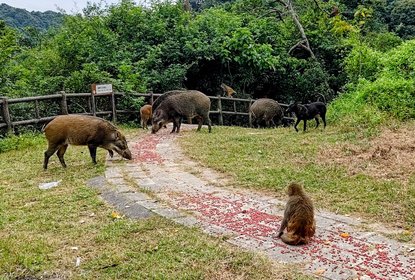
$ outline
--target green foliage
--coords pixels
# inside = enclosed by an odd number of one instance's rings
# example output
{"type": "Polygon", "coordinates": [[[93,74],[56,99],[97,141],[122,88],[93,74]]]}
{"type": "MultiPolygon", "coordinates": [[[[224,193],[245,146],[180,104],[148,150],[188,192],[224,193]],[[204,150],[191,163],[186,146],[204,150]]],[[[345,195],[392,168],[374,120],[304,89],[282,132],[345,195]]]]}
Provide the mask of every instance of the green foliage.
{"type": "MultiPolygon", "coordinates": [[[[10,86],[5,87],[4,93],[10,97],[38,94],[47,94],[62,90],[69,92],[88,91],[91,83],[112,82],[115,90],[124,92],[145,91],[161,92],[177,88],[189,88],[201,90],[210,95],[221,94],[220,83],[225,82],[232,86],[240,95],[260,97],[266,95],[282,101],[292,95],[306,96],[321,90],[329,77],[334,77],[340,72],[333,62],[329,67],[333,75],[327,73],[322,63],[314,76],[311,69],[318,64],[289,58],[287,51],[298,37],[296,30],[291,21],[282,22],[273,15],[268,15],[267,6],[250,0],[240,0],[236,3],[216,6],[193,14],[184,12],[180,4],[158,3],[150,9],[135,6],[132,1],[123,1],[119,4],[103,8],[98,5],[90,5],[84,11],[84,15],[66,16],[61,28],[45,37],[38,38],[36,32],[29,32],[31,37],[27,39],[25,44],[31,47],[13,58],[4,76],[10,77],[10,86]],[[305,67],[308,73],[295,87],[285,87],[284,80],[290,80],[294,74],[287,71],[302,71],[305,67]],[[251,5],[264,16],[258,17],[257,13],[246,9],[246,5],[251,5]]],[[[321,58],[333,61],[329,54],[337,49],[327,46],[332,39],[328,39],[321,58]]],[[[318,13],[310,13],[306,21],[311,22],[320,17],[318,13]]],[[[325,36],[320,36],[316,41],[320,40],[325,36]]]]}
{"type": "Polygon", "coordinates": [[[383,52],[388,51],[398,46],[402,43],[402,39],[395,34],[390,32],[386,32],[378,33],[373,32],[367,34],[364,39],[364,42],[368,44],[371,48],[375,49],[375,50],[383,52]]]}
{"type": "Polygon", "coordinates": [[[340,130],[348,132],[355,131],[365,131],[370,134],[374,131],[376,131],[379,125],[383,123],[387,118],[387,114],[376,108],[376,106],[369,104],[363,94],[354,92],[343,94],[336,98],[330,105],[328,109],[327,118],[333,123],[339,126],[340,130]]]}
{"type": "Polygon", "coordinates": [[[360,81],[356,90],[357,92],[362,94],[365,100],[376,106],[382,111],[388,112],[393,116],[400,120],[405,120],[415,117],[415,85],[414,80],[409,80],[400,78],[380,77],[370,84],[363,81],[360,81]]]}
{"type": "Polygon", "coordinates": [[[386,120],[386,116],[401,120],[406,120],[415,117],[415,59],[413,55],[415,52],[415,39],[404,43],[389,51],[383,53],[374,51],[366,46],[358,46],[351,53],[347,60],[348,64],[347,68],[350,74],[353,78],[348,87],[348,94],[341,96],[331,104],[329,114],[335,120],[349,123],[352,127],[361,126],[372,126],[381,123],[386,120]],[[360,64],[356,62],[359,52],[362,47],[367,51],[365,57],[366,64],[360,64]],[[358,68],[365,70],[357,75],[358,68]],[[359,80],[357,76],[361,77],[359,80]]]}
{"type": "Polygon", "coordinates": [[[364,77],[368,80],[374,80],[380,69],[380,62],[382,54],[366,45],[358,45],[354,47],[345,60],[345,69],[351,82],[358,82],[359,78],[364,77]]]}
{"type": "Polygon", "coordinates": [[[38,30],[44,31],[51,27],[60,25],[64,16],[63,14],[51,11],[41,12],[34,11],[30,12],[24,9],[15,8],[8,5],[3,2],[0,6],[0,19],[5,21],[9,26],[16,28],[22,29],[22,30],[26,27],[30,27],[34,28],[38,30]]]}
{"type": "Polygon", "coordinates": [[[44,140],[42,136],[38,133],[23,133],[25,134],[15,135],[12,134],[0,139],[0,153],[2,153],[14,150],[25,149],[30,148],[36,146],[40,143],[44,142],[44,140]]]}
{"type": "Polygon", "coordinates": [[[413,40],[409,40],[388,52],[383,56],[383,61],[384,69],[382,74],[386,76],[394,77],[398,77],[415,80],[415,59],[414,55],[415,49],[415,39],[413,40]]]}
{"type": "Polygon", "coordinates": [[[0,20],[0,65],[3,67],[0,67],[0,93],[4,92],[4,91],[13,86],[10,75],[7,70],[7,66],[12,62],[16,54],[20,51],[20,47],[18,44],[18,37],[17,32],[7,26],[4,22],[0,20]]]}
{"type": "Polygon", "coordinates": [[[409,39],[415,37],[415,0],[397,0],[392,2],[391,17],[391,22],[397,34],[399,34],[403,38],[409,39]]]}
{"type": "Polygon", "coordinates": [[[72,75],[68,77],[65,82],[65,90],[68,92],[90,92],[90,85],[94,83],[110,83],[111,79],[110,75],[104,71],[101,71],[98,66],[94,63],[84,63],[80,71],[75,71],[70,74],[72,75]]]}
{"type": "MultiPolygon", "coordinates": [[[[317,59],[309,59],[288,51],[301,39],[298,29],[283,6],[279,2],[251,0],[220,1],[208,8],[191,13],[183,11],[181,3],[156,3],[151,8],[136,6],[133,1],[125,0],[118,4],[107,6],[92,3],[81,14],[65,17],[61,27],[53,32],[42,34],[29,28],[24,36],[1,24],[0,43],[4,50],[0,54],[0,61],[6,66],[0,70],[0,89],[3,94],[12,97],[54,93],[58,91],[77,92],[90,91],[90,83],[112,83],[116,91],[129,92],[160,92],[181,88],[198,89],[209,95],[223,94],[219,85],[224,82],[234,88],[240,97],[270,97],[282,102],[298,101],[307,102],[317,100],[317,95],[324,94],[329,102],[350,83],[346,88],[364,90],[356,86],[360,80],[375,82],[388,66],[392,68],[388,72],[400,71],[410,77],[411,69],[404,67],[411,59],[401,61],[398,54],[395,61],[384,62],[384,53],[393,50],[402,43],[400,38],[386,30],[389,18],[381,19],[391,5],[400,6],[404,2],[392,4],[376,0],[366,1],[363,6],[359,1],[340,1],[340,14],[331,18],[326,14],[336,4],[332,1],[319,2],[319,6],[305,0],[294,1],[294,6],[317,59]]],[[[384,81],[377,86],[379,90],[387,88],[384,81]]],[[[401,90],[407,90],[411,87],[399,84],[401,90]]],[[[380,98],[370,100],[380,106],[380,98]]]]}

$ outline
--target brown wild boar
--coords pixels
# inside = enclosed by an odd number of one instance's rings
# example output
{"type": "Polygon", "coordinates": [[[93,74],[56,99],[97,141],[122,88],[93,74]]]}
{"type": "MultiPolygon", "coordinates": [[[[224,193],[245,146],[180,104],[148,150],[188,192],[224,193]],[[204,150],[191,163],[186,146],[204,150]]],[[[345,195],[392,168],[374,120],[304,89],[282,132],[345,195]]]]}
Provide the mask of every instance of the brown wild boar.
{"type": "Polygon", "coordinates": [[[277,121],[277,124],[281,123],[283,116],[283,112],[281,107],[278,102],[272,99],[266,98],[262,98],[257,100],[251,105],[249,109],[249,113],[252,117],[254,123],[259,127],[261,123],[265,122],[266,127],[270,127],[271,125],[275,127],[276,125],[274,119],[277,121]]]}
{"type": "Polygon", "coordinates": [[[107,150],[112,157],[114,151],[126,159],[132,159],[131,151],[128,148],[125,136],[111,123],[101,118],[91,116],[79,115],[60,115],[53,119],[44,129],[45,135],[48,142],[48,148],[45,152],[44,163],[43,167],[46,171],[48,163],[50,157],[57,151],[57,155],[63,167],[67,167],[64,160],[64,155],[69,144],[74,145],[87,145],[93,162],[96,165],[96,156],[97,146],[107,150]]]}
{"type": "Polygon", "coordinates": [[[211,121],[209,117],[210,103],[209,97],[199,91],[193,90],[176,90],[174,91],[166,92],[155,101],[153,105],[153,118],[152,133],[156,133],[160,129],[166,124],[172,121],[173,123],[173,128],[172,133],[175,132],[179,133],[182,118],[187,118],[190,124],[192,118],[197,118],[198,122],[198,131],[200,130],[203,123],[207,121],[209,132],[211,132],[211,121]]]}
{"type": "Polygon", "coordinates": [[[148,129],[148,125],[147,127],[148,121],[151,121],[152,113],[152,105],[145,105],[140,108],[140,113],[141,125],[143,129],[148,129]]]}

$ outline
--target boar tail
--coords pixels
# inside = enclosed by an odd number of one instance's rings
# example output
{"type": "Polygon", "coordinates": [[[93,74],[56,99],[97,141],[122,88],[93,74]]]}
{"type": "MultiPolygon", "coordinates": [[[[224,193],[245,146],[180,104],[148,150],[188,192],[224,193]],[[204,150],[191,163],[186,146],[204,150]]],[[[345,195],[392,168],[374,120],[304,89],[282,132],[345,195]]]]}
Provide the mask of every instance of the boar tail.
{"type": "Polygon", "coordinates": [[[46,127],[48,123],[44,123],[41,129],[42,134],[43,133],[45,129],[45,127],[46,127]]]}

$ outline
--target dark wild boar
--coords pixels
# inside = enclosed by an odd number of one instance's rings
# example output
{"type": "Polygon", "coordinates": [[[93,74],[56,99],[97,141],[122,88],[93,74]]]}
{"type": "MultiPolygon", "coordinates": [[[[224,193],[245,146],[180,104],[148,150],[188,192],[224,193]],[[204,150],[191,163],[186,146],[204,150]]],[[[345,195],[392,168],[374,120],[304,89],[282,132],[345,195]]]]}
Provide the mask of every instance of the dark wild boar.
{"type": "Polygon", "coordinates": [[[148,129],[148,127],[147,125],[150,120],[151,122],[152,112],[152,105],[145,105],[140,108],[140,119],[141,125],[143,129],[148,129]]]}
{"type": "Polygon", "coordinates": [[[97,146],[107,150],[112,157],[114,151],[126,159],[132,159],[131,151],[128,148],[125,136],[111,123],[101,118],[91,116],[77,115],[61,115],[53,119],[44,129],[45,135],[48,142],[48,148],[45,152],[44,163],[43,167],[46,171],[48,163],[50,157],[57,151],[57,155],[63,167],[67,167],[64,160],[64,155],[69,144],[74,145],[87,145],[93,162],[96,165],[96,156],[97,146]]]}
{"type": "Polygon", "coordinates": [[[155,101],[153,105],[153,118],[152,133],[156,133],[160,129],[169,122],[173,122],[173,128],[172,133],[175,132],[179,133],[182,118],[187,118],[190,124],[193,118],[197,118],[198,122],[198,131],[200,130],[203,123],[207,122],[209,131],[211,133],[211,121],[209,117],[210,103],[209,97],[199,91],[193,90],[176,90],[174,91],[166,92],[155,101]]]}
{"type": "Polygon", "coordinates": [[[277,125],[281,123],[283,116],[283,112],[281,107],[278,102],[272,99],[262,98],[257,100],[250,106],[249,113],[252,117],[253,123],[259,127],[264,122],[266,127],[276,126],[274,119],[277,121],[277,125]]]}

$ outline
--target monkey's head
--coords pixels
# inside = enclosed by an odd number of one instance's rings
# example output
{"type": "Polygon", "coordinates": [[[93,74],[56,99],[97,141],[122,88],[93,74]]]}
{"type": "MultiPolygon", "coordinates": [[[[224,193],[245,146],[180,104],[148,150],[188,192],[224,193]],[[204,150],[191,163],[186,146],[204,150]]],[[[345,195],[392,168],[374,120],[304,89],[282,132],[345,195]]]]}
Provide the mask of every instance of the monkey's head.
{"type": "Polygon", "coordinates": [[[287,192],[288,196],[299,195],[301,196],[304,195],[303,189],[302,186],[297,183],[291,183],[288,187],[288,188],[287,192]]]}

